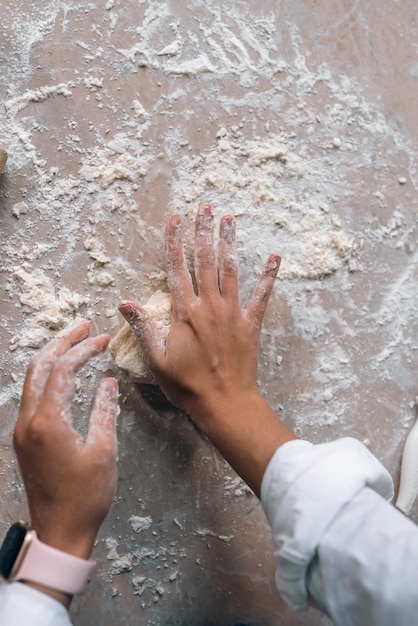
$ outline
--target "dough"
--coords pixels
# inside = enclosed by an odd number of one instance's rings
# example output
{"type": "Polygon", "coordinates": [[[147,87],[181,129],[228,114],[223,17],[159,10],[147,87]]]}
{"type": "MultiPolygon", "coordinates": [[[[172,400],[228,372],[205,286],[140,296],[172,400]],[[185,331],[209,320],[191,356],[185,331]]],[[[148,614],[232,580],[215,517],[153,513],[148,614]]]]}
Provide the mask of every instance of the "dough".
{"type": "MultiPolygon", "coordinates": [[[[140,345],[129,324],[126,322],[109,344],[109,350],[115,361],[116,365],[130,377],[133,381],[141,383],[156,384],[155,379],[146,364],[140,345]]],[[[163,338],[166,339],[170,328],[171,320],[171,296],[168,292],[156,291],[143,306],[152,317],[163,338]]]]}

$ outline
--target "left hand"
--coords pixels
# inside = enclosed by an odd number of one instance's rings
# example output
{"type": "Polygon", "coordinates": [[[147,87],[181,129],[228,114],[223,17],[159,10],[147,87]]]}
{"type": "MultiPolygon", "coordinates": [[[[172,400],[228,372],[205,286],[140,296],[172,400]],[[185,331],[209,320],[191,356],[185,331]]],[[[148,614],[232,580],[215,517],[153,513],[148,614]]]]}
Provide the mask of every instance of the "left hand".
{"type": "Polygon", "coordinates": [[[71,418],[71,403],[76,373],[87,361],[105,350],[109,341],[109,335],[88,338],[89,324],[83,321],[45,346],[31,362],[26,375],[19,414],[14,433],[14,443],[27,495],[31,518],[31,525],[42,542],[86,560],[91,552],[97,532],[111,505],[115,493],[117,476],[117,454],[116,421],[118,410],[118,382],[111,378],[103,379],[97,387],[91,411],[88,434],[85,440],[73,429],[71,418]]]}

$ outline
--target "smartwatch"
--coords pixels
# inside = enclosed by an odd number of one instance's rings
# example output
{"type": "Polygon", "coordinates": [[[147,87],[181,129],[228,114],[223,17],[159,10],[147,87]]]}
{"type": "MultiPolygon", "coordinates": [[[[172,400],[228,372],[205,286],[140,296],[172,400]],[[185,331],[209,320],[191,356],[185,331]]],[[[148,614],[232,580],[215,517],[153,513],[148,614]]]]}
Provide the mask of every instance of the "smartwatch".
{"type": "Polygon", "coordinates": [[[11,526],[0,549],[0,575],[9,582],[22,581],[35,583],[69,595],[82,594],[85,590],[96,565],[95,561],[82,559],[42,543],[38,538],[36,532],[23,522],[17,522],[11,526]]]}

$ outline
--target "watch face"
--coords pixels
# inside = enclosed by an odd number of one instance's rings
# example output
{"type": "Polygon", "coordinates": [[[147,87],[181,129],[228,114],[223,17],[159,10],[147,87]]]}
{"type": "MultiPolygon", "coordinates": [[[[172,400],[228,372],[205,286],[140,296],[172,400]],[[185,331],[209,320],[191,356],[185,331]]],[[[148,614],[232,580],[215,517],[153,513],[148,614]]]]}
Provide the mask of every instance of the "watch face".
{"type": "Polygon", "coordinates": [[[27,532],[27,527],[20,523],[15,523],[10,527],[2,546],[0,549],[0,574],[4,579],[8,578],[21,548],[27,532]]]}

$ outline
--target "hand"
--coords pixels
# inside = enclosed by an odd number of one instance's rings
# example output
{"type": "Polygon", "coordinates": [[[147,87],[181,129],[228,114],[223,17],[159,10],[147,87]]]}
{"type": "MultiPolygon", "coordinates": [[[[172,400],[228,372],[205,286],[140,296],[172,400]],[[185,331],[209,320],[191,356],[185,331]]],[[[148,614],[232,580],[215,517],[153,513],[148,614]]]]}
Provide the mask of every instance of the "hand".
{"type": "Polygon", "coordinates": [[[40,541],[84,559],[89,557],[97,532],[111,505],[115,493],[117,474],[117,450],[116,427],[118,388],[116,379],[103,379],[97,387],[91,411],[88,434],[85,440],[73,428],[71,418],[71,401],[76,373],[89,359],[105,350],[110,339],[107,334],[88,339],[89,327],[88,322],[81,322],[76,327],[50,342],[30,363],[24,385],[19,414],[14,433],[14,443],[27,495],[31,518],[31,527],[36,530],[40,541]]]}
{"type": "Polygon", "coordinates": [[[138,338],[149,365],[166,396],[176,405],[184,409],[257,493],[267,463],[278,446],[286,440],[296,437],[281,423],[258,393],[256,380],[260,332],[263,318],[280,264],[280,256],[271,254],[245,310],[241,309],[239,298],[237,258],[235,248],[235,221],[231,215],[221,219],[219,243],[217,258],[214,250],[213,221],[212,207],[204,205],[199,208],[196,220],[194,265],[197,288],[196,295],[186,264],[182,241],[180,216],[174,215],[169,219],[166,230],[166,249],[168,282],[172,297],[172,324],[165,344],[150,316],[143,308],[132,302],[122,303],[119,308],[138,338]]]}
{"type": "Polygon", "coordinates": [[[168,270],[168,282],[172,297],[172,322],[166,345],[162,342],[158,331],[146,311],[134,303],[123,303],[119,308],[136,333],[152,370],[167,397],[176,405],[197,417],[207,406],[242,393],[257,392],[256,380],[260,329],[265,309],[280,265],[280,256],[271,255],[246,310],[242,310],[239,303],[237,259],[235,249],[235,222],[233,217],[227,216],[221,220],[218,259],[216,264],[213,242],[213,217],[211,207],[204,204],[199,210],[196,221],[195,272],[198,291],[196,296],[190,274],[186,267],[181,236],[181,217],[175,214],[169,219],[166,230],[166,251],[168,270]]]}

